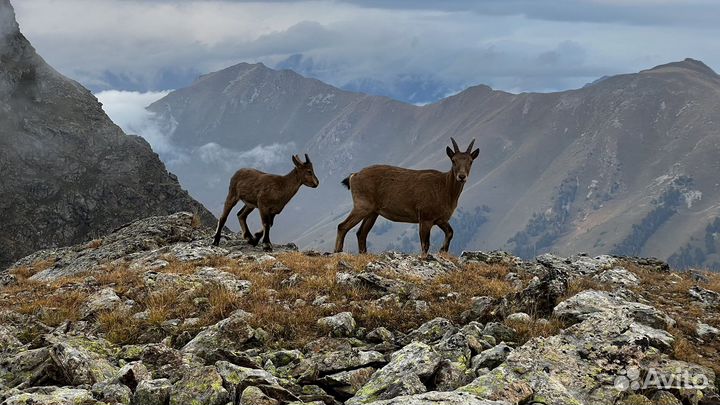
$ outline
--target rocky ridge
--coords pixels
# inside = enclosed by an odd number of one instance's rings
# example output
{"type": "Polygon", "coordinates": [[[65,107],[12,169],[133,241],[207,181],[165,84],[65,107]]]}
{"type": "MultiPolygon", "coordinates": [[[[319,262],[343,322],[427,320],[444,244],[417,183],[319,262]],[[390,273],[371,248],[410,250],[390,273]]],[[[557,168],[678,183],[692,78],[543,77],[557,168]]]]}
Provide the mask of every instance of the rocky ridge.
{"type": "Polygon", "coordinates": [[[183,210],[196,211],[200,221],[209,225],[214,221],[213,215],[181,188],[176,177],[168,172],[162,162],[143,138],[126,134],[107,117],[97,99],[85,88],[57,72],[42,59],[20,31],[9,0],[0,0],[0,174],[0,196],[0,270],[16,260],[39,249],[79,243],[133,220],[153,215],[165,215],[183,210]]]}
{"type": "Polygon", "coordinates": [[[715,373],[719,371],[720,279],[712,273],[671,273],[665,263],[655,260],[604,256],[563,258],[547,254],[526,262],[503,252],[465,252],[459,257],[436,256],[428,261],[393,252],[361,256],[297,251],[293,245],[278,246],[268,254],[230,235],[218,248],[210,245],[211,230],[196,225],[190,213],[179,213],[132,222],[98,240],[72,247],[40,251],[17,262],[0,279],[0,400],[4,404],[319,404],[707,404],[718,403],[715,373]]]}

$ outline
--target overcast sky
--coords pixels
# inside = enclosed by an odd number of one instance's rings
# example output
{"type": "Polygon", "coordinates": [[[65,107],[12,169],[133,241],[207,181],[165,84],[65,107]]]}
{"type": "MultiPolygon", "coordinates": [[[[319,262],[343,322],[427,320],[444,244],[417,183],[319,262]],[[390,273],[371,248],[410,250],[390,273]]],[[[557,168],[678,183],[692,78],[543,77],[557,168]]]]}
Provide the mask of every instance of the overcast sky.
{"type": "Polygon", "coordinates": [[[579,87],[604,75],[631,72],[687,57],[699,58],[713,68],[720,68],[720,0],[553,0],[426,1],[418,0],[251,2],[238,1],[104,0],[13,0],[21,29],[51,65],[94,90],[160,91],[185,86],[198,75],[242,62],[262,62],[271,67],[288,67],[338,86],[385,94],[415,102],[431,101],[475,83],[509,91],[551,91],[579,87]]]}

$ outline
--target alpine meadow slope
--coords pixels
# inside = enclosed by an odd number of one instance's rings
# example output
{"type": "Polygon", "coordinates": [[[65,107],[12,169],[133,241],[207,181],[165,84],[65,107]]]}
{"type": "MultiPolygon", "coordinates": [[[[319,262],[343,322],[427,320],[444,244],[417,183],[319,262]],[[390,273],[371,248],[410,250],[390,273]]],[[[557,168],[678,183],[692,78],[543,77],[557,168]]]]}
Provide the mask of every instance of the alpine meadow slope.
{"type": "Polygon", "coordinates": [[[20,31],[11,5],[8,0],[0,0],[0,174],[0,218],[0,269],[37,249],[80,243],[133,220],[153,215],[167,214],[182,210],[197,212],[202,221],[210,225],[214,220],[213,215],[180,188],[176,177],[170,174],[147,142],[138,136],[128,136],[106,116],[97,100],[87,89],[58,73],[41,58],[20,31]]]}
{"type": "MultiPolygon", "coordinates": [[[[430,105],[414,106],[386,98],[344,91],[287,70],[277,71],[260,64],[240,64],[201,77],[191,86],[175,91],[148,107],[174,143],[200,157],[168,163],[191,193],[216,212],[220,209],[229,178],[238,164],[252,162],[266,170],[289,171],[291,153],[310,153],[323,186],[313,191],[304,190],[277,221],[277,237],[304,247],[328,248],[334,238],[335,227],[351,206],[350,194],[339,185],[339,180],[369,164],[385,163],[414,168],[450,169],[444,150],[451,136],[465,144],[475,137],[480,151],[453,222],[456,232],[452,250],[505,248],[525,258],[549,251],[565,254],[578,252],[657,256],[680,266],[720,267],[715,227],[720,229],[720,185],[717,180],[720,133],[720,77],[700,61],[687,59],[631,74],[613,76],[574,91],[511,94],[479,85],[430,105]],[[232,160],[233,156],[248,156],[249,151],[272,151],[272,159],[232,160]]],[[[370,250],[395,249],[418,251],[417,226],[380,221],[369,237],[370,250]]],[[[434,228],[435,250],[441,233],[434,228]]]]}

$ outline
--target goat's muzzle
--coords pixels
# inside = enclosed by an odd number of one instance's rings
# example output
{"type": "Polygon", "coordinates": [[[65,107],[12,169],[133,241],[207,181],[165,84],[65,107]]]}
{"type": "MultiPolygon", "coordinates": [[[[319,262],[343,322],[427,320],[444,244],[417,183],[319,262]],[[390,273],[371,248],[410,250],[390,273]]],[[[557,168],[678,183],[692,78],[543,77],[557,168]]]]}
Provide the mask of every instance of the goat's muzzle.
{"type": "Polygon", "coordinates": [[[467,176],[463,174],[458,174],[456,178],[458,182],[463,183],[465,183],[467,179],[467,176]]]}

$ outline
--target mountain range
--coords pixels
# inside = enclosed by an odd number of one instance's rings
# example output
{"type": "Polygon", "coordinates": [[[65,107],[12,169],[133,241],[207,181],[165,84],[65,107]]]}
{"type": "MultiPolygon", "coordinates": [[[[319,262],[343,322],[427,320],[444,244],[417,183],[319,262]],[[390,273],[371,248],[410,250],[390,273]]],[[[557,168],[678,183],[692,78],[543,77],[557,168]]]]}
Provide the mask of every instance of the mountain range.
{"type": "Polygon", "coordinates": [[[38,249],[79,243],[139,218],[185,210],[197,213],[201,222],[211,224],[214,220],[212,214],[188,195],[142,137],[127,135],[107,117],[98,101],[87,89],[57,72],[41,58],[20,31],[9,0],[0,0],[0,174],[0,269],[38,249]]]}
{"type": "MultiPolygon", "coordinates": [[[[464,146],[474,137],[480,152],[452,223],[456,231],[452,249],[506,249],[525,258],[548,251],[566,255],[577,252],[654,256],[667,259],[676,266],[719,266],[717,233],[720,229],[720,184],[718,178],[720,138],[720,76],[700,61],[688,59],[634,73],[606,77],[580,89],[551,93],[508,93],[479,85],[429,105],[417,106],[382,97],[345,91],[288,70],[273,70],[261,64],[243,63],[200,77],[193,85],[173,92],[148,107],[172,144],[187,154],[167,163],[194,197],[218,213],[232,172],[245,164],[279,172],[291,170],[291,153],[310,153],[322,184],[318,190],[303,189],[276,220],[276,238],[296,242],[303,247],[328,249],[334,239],[336,226],[351,207],[351,195],[338,184],[347,175],[373,163],[448,170],[451,165],[443,150],[453,136],[464,146]]],[[[417,227],[379,221],[369,239],[371,249],[418,250],[417,227]]],[[[439,240],[439,229],[432,236],[439,240]]]]}

